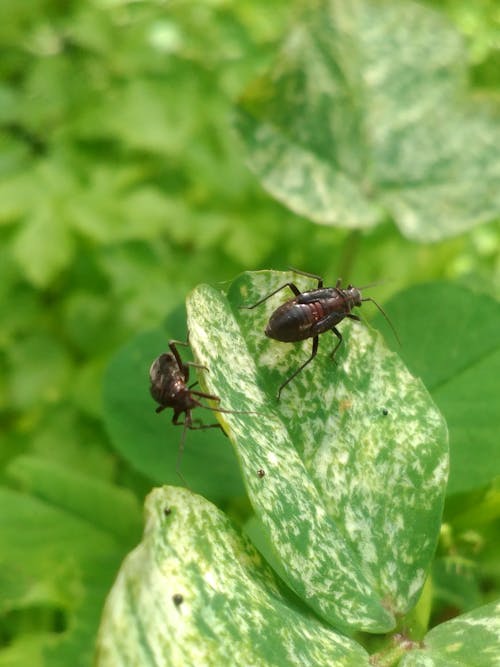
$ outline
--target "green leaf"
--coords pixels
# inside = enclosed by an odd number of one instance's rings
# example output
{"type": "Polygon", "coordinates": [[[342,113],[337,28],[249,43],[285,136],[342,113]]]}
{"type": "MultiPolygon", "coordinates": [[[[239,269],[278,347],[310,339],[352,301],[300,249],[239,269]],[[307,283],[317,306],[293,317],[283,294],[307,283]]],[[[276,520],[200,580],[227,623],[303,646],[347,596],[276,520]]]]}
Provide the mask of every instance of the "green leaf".
{"type": "Polygon", "coordinates": [[[87,521],[97,529],[101,529],[125,544],[130,544],[139,533],[140,523],[136,498],[131,491],[119,488],[46,460],[31,456],[22,456],[13,460],[6,468],[7,475],[18,482],[24,490],[55,507],[59,507],[79,518],[87,521]]]}
{"type": "Polygon", "coordinates": [[[3,178],[0,184],[0,224],[9,224],[26,213],[30,206],[30,202],[34,199],[38,197],[38,188],[33,171],[25,171],[12,175],[8,178],[3,178]]]}
{"type": "Polygon", "coordinates": [[[48,203],[44,204],[40,203],[39,207],[25,220],[14,244],[13,252],[27,279],[38,288],[45,288],[69,263],[73,254],[73,242],[70,230],[64,219],[59,219],[55,211],[55,207],[48,203]]]}
{"type": "Polygon", "coordinates": [[[95,420],[86,418],[80,411],[74,408],[66,400],[51,405],[43,406],[43,418],[37,419],[38,406],[34,406],[28,414],[27,436],[30,442],[30,452],[41,458],[46,458],[53,463],[57,463],[68,469],[78,470],[82,474],[106,481],[112,480],[116,477],[117,467],[116,457],[109,447],[109,440],[103,430],[103,425],[95,420]]]}
{"type": "Polygon", "coordinates": [[[0,650],[0,667],[24,667],[29,664],[32,667],[45,667],[43,657],[43,645],[48,639],[46,635],[39,635],[26,633],[21,639],[12,641],[8,647],[0,650]]]}
{"type": "Polygon", "coordinates": [[[444,558],[436,558],[433,564],[432,573],[433,603],[433,614],[435,618],[446,618],[445,614],[449,614],[450,610],[458,610],[454,613],[469,611],[479,606],[483,601],[480,588],[480,583],[481,570],[476,563],[460,553],[460,546],[464,550],[460,543],[456,553],[444,558]]]}
{"type": "MultiPolygon", "coordinates": [[[[450,433],[451,462],[448,493],[468,491],[485,485],[500,473],[500,460],[498,456],[498,434],[500,430],[500,415],[498,409],[498,397],[500,393],[500,304],[491,297],[451,283],[432,283],[415,286],[401,292],[389,302],[387,309],[402,341],[399,351],[411,371],[422,378],[447,420],[450,433]]],[[[381,324],[382,318],[377,315],[376,322],[381,324]]]]}
{"type": "Polygon", "coordinates": [[[437,12],[412,2],[362,0],[346,3],[341,0],[320,0],[308,5],[293,28],[273,68],[249,87],[239,104],[238,125],[247,149],[249,164],[269,192],[294,211],[318,223],[354,228],[371,227],[390,214],[404,235],[417,241],[433,241],[456,235],[480,223],[494,219],[500,212],[500,163],[496,148],[500,142],[499,115],[484,102],[470,101],[465,97],[466,59],[460,37],[437,12]]]}
{"type": "MultiPolygon", "coordinates": [[[[246,273],[231,285],[228,300],[221,291],[202,285],[188,297],[188,321],[190,341],[198,361],[211,370],[202,377],[207,390],[221,397],[223,405],[232,409],[258,411],[258,415],[220,415],[236,447],[249,496],[287,575],[286,581],[317,613],[338,627],[351,627],[381,633],[394,627],[393,614],[403,614],[417,601],[436,544],[448,467],[446,426],[421,382],[413,378],[396,356],[385,348],[380,336],[358,324],[343,323],[344,345],[340,348],[334,365],[329,357],[334,342],[326,335],[322,340],[317,358],[284,390],[280,404],[276,400],[277,386],[308,357],[310,341],[292,346],[267,340],[263,333],[269,313],[287,297],[279,294],[254,311],[241,310],[297,276],[275,272],[246,273]]],[[[311,280],[297,279],[298,286],[311,285],[311,280]]]]}
{"type": "Polygon", "coordinates": [[[71,376],[72,366],[70,357],[67,350],[56,337],[38,331],[25,336],[20,340],[14,340],[10,350],[9,369],[10,398],[12,405],[19,409],[26,409],[37,405],[51,403],[61,399],[71,376]]]}
{"type": "MultiPolygon", "coordinates": [[[[168,338],[186,339],[185,326],[185,310],[183,306],[169,318],[168,335],[164,329],[153,330],[139,335],[118,351],[110,363],[104,379],[104,414],[107,427],[115,447],[135,468],[155,481],[180,485],[181,479],[175,470],[183,428],[171,425],[172,411],[155,414],[156,404],[150,396],[148,371],[153,360],[168,349],[168,338]]],[[[180,470],[190,488],[216,501],[244,493],[240,475],[231,445],[218,428],[188,432],[180,466],[180,470]]],[[[216,422],[215,418],[205,409],[200,416],[206,424],[216,422]]]]}
{"type": "Polygon", "coordinates": [[[120,96],[106,115],[106,119],[109,124],[108,132],[118,135],[120,140],[134,148],[152,151],[182,153],[194,130],[193,125],[196,117],[186,112],[186,108],[197,99],[191,86],[181,86],[177,88],[178,95],[171,95],[172,88],[166,85],[165,76],[149,81],[136,76],[130,79],[120,92],[120,96]]]}
{"type": "Polygon", "coordinates": [[[140,170],[127,167],[119,169],[114,165],[108,168],[96,168],[87,189],[77,198],[67,203],[67,210],[72,226],[91,240],[100,244],[137,239],[155,239],[165,228],[167,219],[175,219],[178,214],[178,209],[183,210],[175,201],[163,195],[159,189],[151,187],[139,187],[135,184],[140,174],[140,170]]]}
{"type": "Polygon", "coordinates": [[[7,474],[30,491],[30,495],[0,487],[0,523],[2,538],[0,549],[0,611],[4,614],[19,614],[21,627],[14,626],[12,644],[16,649],[0,655],[0,664],[9,664],[8,655],[14,660],[19,656],[43,653],[45,665],[90,665],[93,641],[103,601],[121,559],[136,538],[140,521],[137,504],[129,493],[89,478],[79,473],[32,458],[23,457],[10,463],[7,474]],[[38,641],[30,642],[22,623],[23,613],[28,618],[37,612],[47,617],[45,632],[38,631],[38,641]]]}
{"type": "Polygon", "coordinates": [[[272,665],[304,667],[304,665],[360,667],[369,665],[365,650],[350,639],[336,633],[287,596],[271,570],[262,560],[248,540],[237,534],[225,515],[205,500],[184,489],[164,487],[152,492],[146,500],[146,525],[142,542],[126,559],[106,603],[98,638],[96,667],[137,666],[217,667],[221,665],[266,667],[272,665]],[[173,596],[181,596],[176,604],[173,596]]]}
{"type": "Polygon", "coordinates": [[[500,664],[500,602],[497,601],[479,608],[469,613],[442,624],[432,629],[425,638],[422,649],[413,651],[403,658],[400,667],[463,667],[467,665],[478,667],[493,667],[500,664]]]}

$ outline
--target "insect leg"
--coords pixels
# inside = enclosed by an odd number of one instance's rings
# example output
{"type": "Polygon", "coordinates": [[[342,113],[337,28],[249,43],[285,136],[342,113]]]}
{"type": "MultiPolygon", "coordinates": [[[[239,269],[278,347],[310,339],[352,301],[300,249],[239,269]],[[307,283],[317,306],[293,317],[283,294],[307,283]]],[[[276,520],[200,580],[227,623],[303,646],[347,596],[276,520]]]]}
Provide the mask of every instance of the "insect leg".
{"type": "Polygon", "coordinates": [[[217,422],[212,424],[205,424],[199,419],[193,420],[190,416],[185,418],[183,422],[178,421],[178,419],[174,416],[172,423],[175,425],[183,426],[190,430],[200,430],[210,428],[220,428],[223,430],[221,425],[217,422]]]}
{"type": "Polygon", "coordinates": [[[201,423],[197,426],[191,425],[190,428],[192,430],[199,430],[211,428],[219,428],[223,430],[221,424],[217,423],[209,424],[205,424],[201,423]]]}
{"type": "MultiPolygon", "coordinates": [[[[174,414],[172,418],[172,424],[175,425],[184,425],[186,421],[186,418],[184,422],[179,422],[178,420],[183,411],[182,410],[178,412],[174,412],[174,414]]],[[[183,412],[185,412],[187,417],[188,412],[187,410],[183,412]]],[[[191,423],[191,419],[188,419],[189,423],[190,425],[191,423]]],[[[188,429],[189,427],[189,425],[188,424],[188,429]]]]}
{"type": "Polygon", "coordinates": [[[188,365],[183,362],[179,353],[176,346],[179,345],[186,346],[186,347],[190,345],[187,342],[171,339],[168,344],[171,351],[176,361],[177,365],[179,369],[183,374],[185,380],[187,383],[189,376],[189,370],[188,365]]]}
{"type": "MultiPolygon", "coordinates": [[[[188,422],[187,427],[190,430],[199,430],[211,428],[223,428],[219,423],[208,424],[204,424],[200,419],[190,419],[188,422]]],[[[186,425],[186,421],[182,422],[177,421],[174,425],[186,425]]]]}
{"type": "Polygon", "coordinates": [[[182,369],[183,365],[183,362],[177,349],[176,345],[181,345],[187,347],[189,346],[189,343],[182,341],[171,339],[168,344],[170,349],[172,353],[175,358],[179,368],[182,369]]]}
{"type": "Polygon", "coordinates": [[[319,340],[319,336],[314,336],[313,341],[311,354],[309,358],[286,380],[279,388],[277,396],[277,399],[280,400],[280,396],[282,391],[284,387],[304,369],[312,360],[316,356],[318,348],[319,340]]]}
{"type": "Polygon", "coordinates": [[[280,291],[288,286],[294,294],[296,296],[300,295],[301,293],[294,283],[288,282],[278,288],[254,304],[250,306],[240,306],[240,308],[245,309],[252,309],[260,305],[280,291]]]}
{"type": "Polygon", "coordinates": [[[174,356],[179,369],[183,372],[184,378],[187,383],[189,376],[189,368],[187,367],[192,367],[208,371],[208,368],[204,365],[189,361],[183,362],[177,349],[176,345],[181,345],[189,348],[189,342],[179,341],[180,340],[171,339],[169,342],[169,347],[171,351],[174,356]]]}
{"type": "Polygon", "coordinates": [[[216,401],[216,402],[220,402],[220,397],[202,392],[194,391],[190,392],[195,395],[200,397],[205,398],[216,401]]]}
{"type": "Polygon", "coordinates": [[[334,359],[335,354],[337,350],[342,343],[343,339],[342,335],[334,325],[331,330],[337,337],[339,339],[334,349],[330,355],[331,358],[334,359]]]}
{"type": "Polygon", "coordinates": [[[207,367],[202,364],[200,364],[190,361],[185,362],[185,365],[188,366],[195,368],[204,370],[208,372],[209,370],[207,367]]]}

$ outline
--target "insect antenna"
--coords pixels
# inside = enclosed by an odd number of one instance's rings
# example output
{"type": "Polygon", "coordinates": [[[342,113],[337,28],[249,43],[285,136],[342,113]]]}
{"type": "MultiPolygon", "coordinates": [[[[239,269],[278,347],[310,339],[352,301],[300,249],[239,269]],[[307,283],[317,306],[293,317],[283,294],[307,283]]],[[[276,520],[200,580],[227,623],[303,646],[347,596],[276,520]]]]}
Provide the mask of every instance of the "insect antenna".
{"type": "Polygon", "coordinates": [[[361,299],[361,301],[365,302],[369,301],[373,303],[378,309],[384,317],[385,319],[388,323],[391,328],[396,339],[399,345],[401,346],[401,342],[396,330],[391,321],[383,309],[373,298],[369,297],[366,297],[361,299]]]}
{"type": "Polygon", "coordinates": [[[389,281],[385,280],[379,280],[381,281],[376,281],[356,288],[361,291],[366,289],[384,284],[385,284],[389,281]]]}

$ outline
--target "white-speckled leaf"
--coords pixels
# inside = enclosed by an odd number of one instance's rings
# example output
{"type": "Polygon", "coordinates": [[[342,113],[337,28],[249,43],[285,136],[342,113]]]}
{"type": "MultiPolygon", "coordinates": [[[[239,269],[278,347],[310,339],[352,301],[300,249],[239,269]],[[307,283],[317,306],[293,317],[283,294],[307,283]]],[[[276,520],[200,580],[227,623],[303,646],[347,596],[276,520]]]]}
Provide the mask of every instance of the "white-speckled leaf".
{"type": "Polygon", "coordinates": [[[401,663],[401,667],[498,667],[500,663],[500,602],[496,601],[433,628],[424,639],[422,648],[414,650],[404,657],[401,663]]]}
{"type": "Polygon", "coordinates": [[[224,514],[203,498],[181,488],[163,487],[152,492],[146,501],[146,524],[142,542],[125,560],[106,603],[98,636],[96,667],[270,667],[307,666],[368,667],[368,657],[364,649],[353,641],[335,632],[283,593],[281,584],[247,539],[237,534],[224,514]]]}
{"type": "Polygon", "coordinates": [[[404,235],[419,241],[437,240],[458,234],[474,225],[497,217],[500,212],[500,120],[497,113],[483,102],[466,100],[466,57],[460,37],[438,12],[413,2],[397,0],[319,0],[307,4],[287,40],[273,69],[250,86],[239,103],[238,126],[247,149],[249,163],[267,190],[294,211],[319,223],[350,227],[370,227],[391,214],[404,235]]]}
{"type": "Polygon", "coordinates": [[[198,288],[188,297],[188,320],[191,344],[197,359],[211,370],[204,377],[208,389],[221,397],[223,408],[259,410],[259,415],[221,415],[236,446],[249,496],[286,573],[288,583],[317,613],[338,627],[348,627],[382,633],[394,627],[394,614],[404,614],[415,602],[421,590],[437,540],[448,467],[447,436],[445,423],[421,382],[411,376],[397,356],[385,347],[380,335],[357,323],[341,322],[345,341],[333,363],[329,357],[336,338],[328,333],[321,337],[319,355],[283,392],[280,404],[275,398],[278,385],[309,356],[311,341],[289,345],[267,339],[263,332],[271,311],[290,296],[284,291],[254,310],[241,310],[238,306],[251,304],[289,280],[312,287],[310,280],[272,271],[244,274],[230,286],[229,301],[221,291],[204,285],[198,288]]]}

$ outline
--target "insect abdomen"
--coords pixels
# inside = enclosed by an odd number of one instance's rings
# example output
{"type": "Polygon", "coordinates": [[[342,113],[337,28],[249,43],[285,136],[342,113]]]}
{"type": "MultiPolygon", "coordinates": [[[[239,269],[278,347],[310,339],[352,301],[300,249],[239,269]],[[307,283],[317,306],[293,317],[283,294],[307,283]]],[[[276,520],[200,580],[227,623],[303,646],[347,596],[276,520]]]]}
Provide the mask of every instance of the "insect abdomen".
{"type": "Polygon", "coordinates": [[[269,337],[282,342],[292,342],[306,339],[314,335],[313,328],[316,322],[324,318],[326,314],[322,304],[319,302],[314,302],[303,304],[292,302],[287,302],[277,309],[271,317],[264,333],[269,337]]]}

